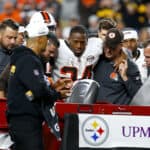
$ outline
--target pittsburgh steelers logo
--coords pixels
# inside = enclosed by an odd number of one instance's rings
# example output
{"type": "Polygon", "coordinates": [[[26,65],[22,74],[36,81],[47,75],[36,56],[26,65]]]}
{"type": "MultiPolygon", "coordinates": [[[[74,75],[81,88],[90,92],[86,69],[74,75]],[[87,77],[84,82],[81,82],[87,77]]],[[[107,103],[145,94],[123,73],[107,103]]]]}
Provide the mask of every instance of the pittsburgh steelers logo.
{"type": "Polygon", "coordinates": [[[110,36],[108,37],[112,39],[115,38],[116,35],[114,34],[116,33],[110,32],[108,36],[110,36]]]}
{"type": "Polygon", "coordinates": [[[107,124],[105,120],[103,118],[96,116],[92,116],[90,117],[86,120],[84,122],[82,126],[82,134],[85,141],[86,142],[91,145],[94,146],[98,146],[105,142],[107,138],[109,133],[109,129],[107,124]]]}

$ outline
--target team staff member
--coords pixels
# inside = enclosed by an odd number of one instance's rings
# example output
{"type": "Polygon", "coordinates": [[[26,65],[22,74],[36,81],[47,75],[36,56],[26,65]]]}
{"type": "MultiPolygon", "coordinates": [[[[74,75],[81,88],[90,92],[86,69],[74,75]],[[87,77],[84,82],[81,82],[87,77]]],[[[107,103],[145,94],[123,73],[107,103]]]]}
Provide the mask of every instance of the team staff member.
{"type": "Polygon", "coordinates": [[[10,60],[10,56],[12,52],[12,50],[16,45],[16,40],[18,32],[19,25],[17,23],[10,19],[5,19],[7,20],[3,20],[0,24],[0,75],[1,73],[4,69],[7,64],[8,64],[10,60]]]}
{"type": "MultiPolygon", "coordinates": [[[[51,76],[51,72],[53,68],[56,57],[57,58],[59,43],[60,45],[59,41],[55,35],[51,32],[50,33],[50,34],[48,38],[48,41],[46,49],[42,54],[42,60],[45,72],[46,75],[51,84],[52,85],[56,84],[54,83],[52,78],[51,76]]],[[[58,142],[56,138],[54,138],[53,134],[50,132],[49,131],[48,124],[44,123],[46,124],[43,124],[43,134],[44,148],[45,150],[54,149],[58,149],[56,148],[60,145],[58,144],[53,144],[57,142],[58,142]]]]}
{"type": "Polygon", "coordinates": [[[58,54],[58,49],[60,45],[59,41],[56,36],[52,33],[51,32],[48,38],[48,43],[46,49],[42,54],[42,59],[41,57],[44,66],[45,74],[49,77],[51,77],[51,72],[53,68],[54,64],[58,54]]]}
{"type": "Polygon", "coordinates": [[[147,67],[147,78],[143,85],[136,94],[133,98],[131,105],[135,105],[148,106],[150,105],[150,100],[149,102],[150,95],[149,91],[150,81],[150,76],[149,78],[150,74],[150,39],[149,39],[145,41],[144,40],[143,46],[144,50],[145,64],[144,63],[145,67],[146,69],[147,67]]]}
{"type": "Polygon", "coordinates": [[[14,143],[13,150],[43,150],[42,135],[42,127],[43,117],[41,109],[41,105],[42,101],[45,101],[52,106],[55,101],[60,98],[61,94],[63,96],[69,92],[69,90],[62,90],[64,84],[55,85],[55,90],[49,86],[48,86],[47,82],[44,77],[44,73],[40,58],[41,53],[45,50],[47,43],[48,28],[42,23],[37,25],[29,24],[26,29],[28,34],[27,43],[27,47],[24,46],[16,48],[11,58],[10,78],[8,88],[8,109],[7,113],[10,132],[11,138],[14,143]]]}
{"type": "MultiPolygon", "coordinates": [[[[9,75],[10,66],[10,62],[8,61],[9,62],[4,68],[0,75],[0,98],[6,98],[7,94],[8,81],[9,75]]],[[[14,45],[14,46],[18,46],[23,45],[24,41],[24,32],[25,28],[23,26],[19,26],[17,37],[15,41],[16,41],[14,45]]],[[[6,56],[9,57],[10,57],[10,55],[6,56]]]]}
{"type": "Polygon", "coordinates": [[[122,47],[123,33],[118,30],[118,29],[113,28],[108,31],[104,44],[103,55],[100,59],[95,69],[95,73],[94,78],[100,85],[102,87],[100,87],[97,99],[100,100],[105,100],[110,103],[117,104],[129,104],[132,98],[138,90],[142,84],[141,81],[139,71],[136,65],[130,59],[124,58],[117,68],[113,65],[119,60],[121,56],[122,51],[122,47]]]}
{"type": "Polygon", "coordinates": [[[128,56],[130,58],[135,62],[138,67],[139,71],[140,71],[141,77],[143,84],[146,81],[147,77],[147,69],[144,64],[145,64],[144,57],[144,52],[143,48],[138,47],[139,41],[138,34],[136,30],[131,28],[124,28],[122,31],[124,35],[123,45],[123,49],[124,51],[128,56]]]}

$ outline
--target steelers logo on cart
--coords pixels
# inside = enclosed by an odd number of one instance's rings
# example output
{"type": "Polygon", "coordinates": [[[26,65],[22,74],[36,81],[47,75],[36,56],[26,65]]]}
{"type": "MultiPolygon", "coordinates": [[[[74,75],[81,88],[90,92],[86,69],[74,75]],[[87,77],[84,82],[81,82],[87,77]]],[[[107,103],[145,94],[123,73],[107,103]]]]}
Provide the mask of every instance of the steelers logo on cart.
{"type": "Polygon", "coordinates": [[[88,116],[88,120],[87,118],[82,125],[82,135],[85,141],[86,142],[90,145],[95,146],[99,146],[104,143],[107,139],[108,138],[109,130],[108,126],[105,120],[102,118],[98,116],[90,116],[89,118],[88,116]]]}

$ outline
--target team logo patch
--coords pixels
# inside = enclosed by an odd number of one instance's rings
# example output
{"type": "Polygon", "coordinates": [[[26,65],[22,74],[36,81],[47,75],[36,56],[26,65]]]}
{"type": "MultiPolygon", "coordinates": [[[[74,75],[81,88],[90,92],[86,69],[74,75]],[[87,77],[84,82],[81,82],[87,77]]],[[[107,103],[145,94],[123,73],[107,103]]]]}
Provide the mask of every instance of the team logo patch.
{"type": "Polygon", "coordinates": [[[116,81],[118,81],[118,74],[115,72],[113,72],[110,74],[110,78],[116,81]]]}
{"type": "Polygon", "coordinates": [[[82,130],[82,135],[85,141],[89,144],[93,146],[98,146],[105,142],[107,140],[109,132],[109,130],[108,126],[106,122],[103,118],[96,116],[92,116],[90,117],[86,120],[85,121],[82,126],[81,128],[82,130]]]}
{"type": "Polygon", "coordinates": [[[113,39],[114,37],[115,39],[116,35],[114,32],[110,32],[108,36],[109,36],[109,38],[113,39]]]}

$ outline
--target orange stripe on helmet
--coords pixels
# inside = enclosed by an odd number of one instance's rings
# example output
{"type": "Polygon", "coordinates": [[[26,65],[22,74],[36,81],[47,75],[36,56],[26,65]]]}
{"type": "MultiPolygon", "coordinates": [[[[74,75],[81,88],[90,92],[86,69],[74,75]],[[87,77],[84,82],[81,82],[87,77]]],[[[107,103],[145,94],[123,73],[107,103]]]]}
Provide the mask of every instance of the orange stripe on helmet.
{"type": "Polygon", "coordinates": [[[50,23],[51,21],[50,17],[48,13],[44,11],[41,11],[41,15],[42,15],[45,23],[50,23]]]}

